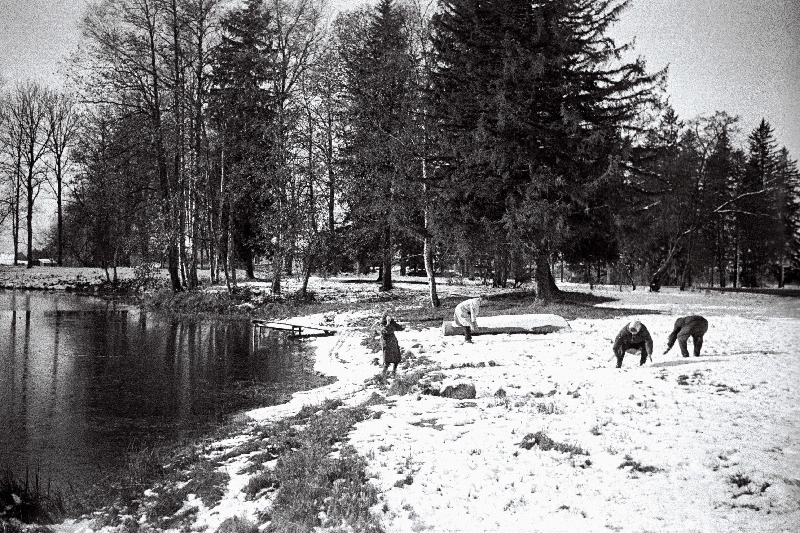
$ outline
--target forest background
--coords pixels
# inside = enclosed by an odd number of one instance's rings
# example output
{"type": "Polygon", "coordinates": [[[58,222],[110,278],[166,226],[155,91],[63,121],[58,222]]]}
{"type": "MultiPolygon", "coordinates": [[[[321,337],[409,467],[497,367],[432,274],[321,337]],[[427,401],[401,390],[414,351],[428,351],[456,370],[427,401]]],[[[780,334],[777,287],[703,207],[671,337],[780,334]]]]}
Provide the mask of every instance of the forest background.
{"type": "Polygon", "coordinates": [[[80,45],[69,61],[70,89],[54,90],[34,81],[5,84],[0,99],[0,197],[4,226],[10,228],[14,261],[52,259],[56,264],[106,267],[112,279],[116,266],[166,265],[175,292],[199,286],[198,269],[210,269],[211,279],[236,289],[236,267],[251,279],[264,264],[274,294],[280,294],[283,276],[377,269],[382,289],[391,290],[393,268],[427,274],[432,305],[437,305],[435,275],[482,276],[496,286],[535,280],[538,296],[547,299],[555,289],[552,272],[578,281],[646,284],[656,291],[662,284],[750,287],[796,282],[800,265],[800,180],[796,160],[779,143],[767,118],[751,131],[742,133],[738,118],[723,111],[684,120],[672,109],[665,89],[667,70],[648,72],[643,59],[630,59],[630,45],[609,38],[609,30],[629,1],[482,2],[461,0],[433,3],[384,1],[339,13],[335,18],[317,0],[274,0],[234,3],[211,0],[127,0],[95,2],[83,18],[80,45]],[[42,246],[34,248],[34,212],[47,195],[55,199],[57,217],[42,246]]]}

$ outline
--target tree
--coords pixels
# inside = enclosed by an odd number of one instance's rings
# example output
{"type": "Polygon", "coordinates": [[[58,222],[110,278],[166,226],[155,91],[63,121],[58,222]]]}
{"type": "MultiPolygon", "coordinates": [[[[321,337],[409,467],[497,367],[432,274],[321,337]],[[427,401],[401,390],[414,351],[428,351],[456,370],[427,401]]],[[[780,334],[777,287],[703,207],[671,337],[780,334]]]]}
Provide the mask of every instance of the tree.
{"type": "MultiPolygon", "coordinates": [[[[317,191],[316,202],[312,201],[314,213],[310,216],[319,217],[318,231],[315,231],[320,245],[318,260],[320,266],[330,272],[335,272],[341,269],[344,253],[342,249],[339,224],[341,221],[337,211],[341,194],[341,167],[340,163],[344,132],[344,118],[345,114],[343,69],[338,47],[333,39],[328,38],[324,49],[319,55],[313,67],[304,80],[304,109],[306,110],[309,148],[309,157],[316,162],[317,174],[313,180],[317,191]],[[311,156],[316,151],[316,160],[311,156]]],[[[311,176],[309,176],[309,193],[312,193],[311,176]]]]}
{"type": "Polygon", "coordinates": [[[234,242],[245,263],[248,276],[253,277],[253,262],[256,254],[265,250],[267,238],[264,218],[274,202],[274,183],[269,182],[272,171],[268,163],[274,146],[271,130],[275,119],[274,92],[269,89],[275,58],[270,16],[259,0],[249,0],[244,6],[229,10],[222,19],[222,40],[215,51],[213,65],[210,113],[218,138],[219,175],[218,226],[227,228],[228,239],[223,246],[227,252],[225,275],[229,285],[236,283],[233,258],[234,242]]]}
{"type": "Polygon", "coordinates": [[[54,183],[51,184],[56,199],[57,217],[57,262],[59,266],[63,265],[63,237],[64,233],[63,216],[64,183],[71,161],[69,150],[72,148],[79,130],[79,116],[75,100],[71,95],[59,94],[53,97],[48,106],[49,150],[50,160],[54,183]]]}
{"type": "Polygon", "coordinates": [[[798,170],[797,161],[790,158],[788,150],[784,147],[777,153],[777,166],[778,182],[781,186],[784,205],[781,210],[784,230],[784,246],[781,251],[778,280],[779,287],[783,287],[785,283],[785,267],[787,262],[796,269],[800,270],[800,170],[798,170]]]}
{"type": "Polygon", "coordinates": [[[166,237],[165,248],[172,289],[177,292],[183,289],[180,265],[181,256],[179,244],[184,234],[180,210],[182,205],[177,173],[169,169],[169,90],[167,79],[169,51],[165,44],[171,41],[172,34],[167,31],[169,10],[163,0],[126,0],[120,1],[104,0],[88,11],[82,27],[85,44],[82,68],[84,99],[91,104],[110,104],[128,113],[140,113],[149,118],[145,131],[152,146],[157,170],[155,183],[158,189],[163,233],[166,237]]]}
{"type": "Polygon", "coordinates": [[[186,67],[186,112],[190,117],[190,137],[188,141],[190,158],[190,179],[186,202],[191,206],[191,270],[189,276],[189,289],[197,284],[197,263],[202,260],[204,248],[208,255],[212,281],[218,281],[217,261],[219,257],[214,237],[216,230],[214,218],[213,193],[215,180],[211,177],[209,157],[208,127],[209,79],[207,72],[212,59],[212,50],[216,44],[219,0],[191,0],[182,3],[184,27],[182,34],[186,42],[183,51],[186,67]]]}
{"type": "Polygon", "coordinates": [[[649,243],[655,271],[650,280],[650,290],[658,291],[677,258],[681,257],[685,263],[680,285],[684,286],[691,269],[691,253],[700,230],[710,222],[715,190],[709,182],[707,162],[718,139],[735,120],[726,116],[717,116],[712,121],[698,120],[686,127],[670,107],[661,116],[661,122],[649,132],[646,149],[649,154],[642,175],[631,185],[638,193],[635,204],[637,211],[643,204],[642,215],[633,219],[633,226],[645,220],[645,225],[633,229],[643,248],[649,243]]]}
{"type": "Polygon", "coordinates": [[[106,106],[87,113],[79,131],[74,150],[74,157],[80,171],[76,176],[71,191],[70,202],[66,205],[64,221],[68,237],[64,243],[67,251],[79,264],[100,266],[106,270],[108,281],[116,281],[116,266],[128,263],[130,255],[137,252],[146,257],[150,239],[159,233],[161,211],[153,208],[148,194],[152,175],[157,174],[156,161],[152,154],[153,146],[148,142],[140,142],[138,133],[147,125],[146,118],[141,115],[116,116],[113,106],[106,106]]]}
{"type": "Polygon", "coordinates": [[[483,2],[476,0],[451,0],[442,2],[442,11],[434,17],[436,61],[434,84],[437,117],[445,131],[445,145],[450,147],[448,169],[452,224],[465,219],[464,235],[473,235],[466,244],[477,249],[479,239],[490,244],[495,260],[494,284],[504,284],[510,242],[523,247],[536,264],[537,297],[548,300],[555,290],[548,257],[562,245],[567,225],[566,215],[574,210],[594,208],[592,194],[602,182],[622,179],[617,162],[625,158],[626,141],[620,134],[628,129],[638,110],[657,101],[654,90],[664,73],[647,74],[642,60],[629,63],[616,60],[628,46],[618,46],[604,33],[628,2],[620,1],[483,2]]]}
{"type": "Polygon", "coordinates": [[[270,82],[274,98],[276,116],[271,129],[273,146],[272,157],[272,169],[277,208],[272,210],[267,223],[275,229],[272,241],[273,268],[272,293],[281,293],[281,275],[284,265],[290,273],[299,234],[308,219],[302,216],[300,190],[304,189],[302,176],[308,167],[299,162],[306,147],[300,140],[303,136],[302,81],[321,52],[324,33],[322,21],[322,4],[320,0],[269,0],[268,5],[274,42],[275,60],[272,65],[270,82]]]}
{"type": "MultiPolygon", "coordinates": [[[[346,149],[347,166],[352,175],[345,193],[349,217],[358,236],[355,240],[358,244],[377,243],[380,251],[381,277],[381,290],[391,290],[395,234],[402,225],[401,221],[414,211],[408,177],[415,159],[412,148],[404,141],[407,130],[411,127],[414,96],[415,61],[410,52],[408,36],[406,32],[406,13],[391,0],[381,0],[369,18],[350,19],[357,24],[348,24],[345,30],[352,35],[363,35],[363,41],[341,39],[347,43],[342,52],[345,64],[347,84],[349,132],[346,149]]],[[[340,28],[346,27],[340,21],[340,28]]]]}
{"type": "Polygon", "coordinates": [[[53,96],[49,90],[34,82],[27,82],[16,85],[9,108],[10,121],[17,128],[20,161],[22,170],[22,179],[26,202],[27,242],[27,267],[31,268],[33,264],[33,214],[35,202],[46,176],[43,164],[50,140],[51,132],[47,124],[47,115],[53,96]]]}
{"type": "Polygon", "coordinates": [[[753,130],[749,137],[749,148],[746,165],[739,188],[739,192],[748,196],[741,201],[741,209],[737,214],[737,225],[740,238],[741,270],[741,283],[745,286],[757,287],[769,266],[781,256],[785,242],[785,232],[782,226],[785,204],[783,184],[779,183],[778,165],[775,140],[772,127],[763,118],[758,127],[753,130]]]}
{"type": "MultiPolygon", "coordinates": [[[[712,120],[707,125],[718,133],[710,139],[712,144],[706,167],[709,191],[714,203],[720,205],[730,200],[735,193],[734,189],[743,168],[744,154],[733,147],[731,136],[739,130],[735,128],[738,117],[729,117],[725,114],[716,113],[716,117],[727,117],[720,121],[712,120]]],[[[710,224],[708,240],[714,256],[710,283],[714,282],[714,267],[717,271],[720,286],[725,287],[728,282],[729,266],[733,258],[737,257],[734,227],[735,219],[731,213],[718,212],[710,224]]]]}
{"type": "Polygon", "coordinates": [[[22,163],[23,151],[22,125],[14,119],[14,100],[11,92],[2,94],[0,102],[0,168],[3,172],[3,202],[2,221],[11,218],[14,265],[17,265],[19,253],[22,202],[23,169],[22,163]]]}

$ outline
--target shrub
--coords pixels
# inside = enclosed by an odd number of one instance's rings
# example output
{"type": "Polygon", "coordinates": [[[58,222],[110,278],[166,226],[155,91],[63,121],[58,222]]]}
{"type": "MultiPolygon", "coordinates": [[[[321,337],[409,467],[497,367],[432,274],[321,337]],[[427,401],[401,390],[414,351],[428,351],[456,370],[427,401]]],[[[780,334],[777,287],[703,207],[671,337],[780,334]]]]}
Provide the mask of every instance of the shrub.
{"type": "Polygon", "coordinates": [[[163,285],[164,284],[159,276],[160,272],[160,269],[157,263],[149,262],[144,262],[139,265],[134,267],[133,271],[134,275],[134,288],[139,291],[145,291],[155,289],[163,285]]]}
{"type": "Polygon", "coordinates": [[[231,517],[222,522],[222,523],[216,531],[216,533],[258,533],[259,530],[257,525],[245,518],[231,517]]]}

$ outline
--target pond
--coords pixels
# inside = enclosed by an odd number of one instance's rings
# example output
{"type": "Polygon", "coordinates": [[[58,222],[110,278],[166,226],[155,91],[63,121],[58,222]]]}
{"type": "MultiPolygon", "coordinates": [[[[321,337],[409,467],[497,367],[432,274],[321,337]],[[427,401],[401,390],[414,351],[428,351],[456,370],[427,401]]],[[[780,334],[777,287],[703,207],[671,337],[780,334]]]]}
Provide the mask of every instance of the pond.
{"type": "Polygon", "coordinates": [[[242,407],[243,394],[234,393],[258,388],[260,402],[279,403],[288,400],[292,392],[318,386],[321,378],[313,373],[313,358],[300,342],[277,333],[254,336],[250,321],[176,320],[102,300],[61,293],[0,291],[0,472],[9,470],[20,479],[37,471],[41,481],[76,490],[99,481],[123,464],[127,452],[166,441],[180,439],[188,433],[224,420],[225,416],[242,407]]]}

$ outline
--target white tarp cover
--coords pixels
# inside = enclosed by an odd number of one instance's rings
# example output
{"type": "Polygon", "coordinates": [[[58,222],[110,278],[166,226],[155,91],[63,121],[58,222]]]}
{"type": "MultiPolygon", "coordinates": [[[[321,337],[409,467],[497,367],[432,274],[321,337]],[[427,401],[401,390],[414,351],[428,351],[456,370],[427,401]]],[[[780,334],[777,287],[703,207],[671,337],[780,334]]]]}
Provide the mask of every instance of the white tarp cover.
{"type": "MultiPolygon", "coordinates": [[[[523,315],[503,315],[478,317],[478,329],[473,334],[499,334],[522,333],[548,333],[564,329],[571,329],[564,317],[552,314],[527,314],[523,315]]],[[[447,319],[442,323],[443,336],[463,335],[463,328],[454,324],[452,319],[447,319]]]]}

